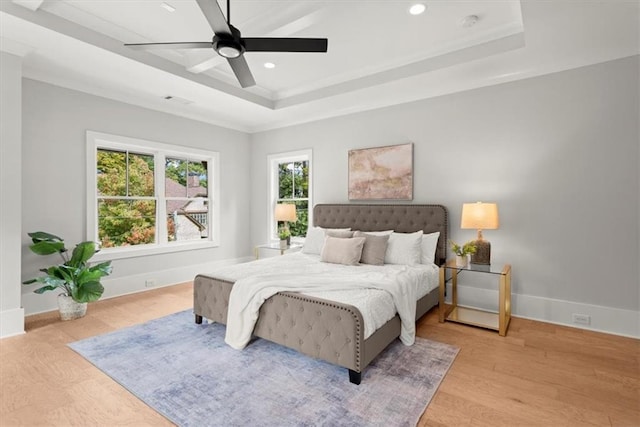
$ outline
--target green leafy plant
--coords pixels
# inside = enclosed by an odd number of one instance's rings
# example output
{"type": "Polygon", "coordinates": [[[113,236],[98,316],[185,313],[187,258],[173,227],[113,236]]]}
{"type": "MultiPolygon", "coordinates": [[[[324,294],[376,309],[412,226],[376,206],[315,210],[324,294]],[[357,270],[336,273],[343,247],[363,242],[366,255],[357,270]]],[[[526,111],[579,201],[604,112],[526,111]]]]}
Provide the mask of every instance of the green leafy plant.
{"type": "Polygon", "coordinates": [[[57,289],[63,290],[65,295],[72,297],[74,301],[81,303],[96,301],[103,295],[104,287],[100,282],[101,278],[110,274],[112,270],[111,261],[104,262],[91,266],[87,263],[99,249],[95,242],[87,241],[77,244],[69,257],[63,238],[44,232],[28,233],[33,242],[29,247],[31,251],[39,255],[49,255],[58,253],[62,259],[63,263],[39,270],[45,275],[22,282],[26,285],[37,283],[45,285],[33,291],[38,294],[57,289]]]}
{"type": "Polygon", "coordinates": [[[451,248],[454,253],[458,256],[465,256],[469,254],[474,254],[477,250],[476,246],[473,241],[466,242],[462,246],[456,243],[452,240],[450,240],[451,248]]]}
{"type": "Polygon", "coordinates": [[[288,228],[284,227],[281,227],[279,230],[279,236],[280,240],[286,240],[290,235],[291,237],[291,233],[288,228]]]}

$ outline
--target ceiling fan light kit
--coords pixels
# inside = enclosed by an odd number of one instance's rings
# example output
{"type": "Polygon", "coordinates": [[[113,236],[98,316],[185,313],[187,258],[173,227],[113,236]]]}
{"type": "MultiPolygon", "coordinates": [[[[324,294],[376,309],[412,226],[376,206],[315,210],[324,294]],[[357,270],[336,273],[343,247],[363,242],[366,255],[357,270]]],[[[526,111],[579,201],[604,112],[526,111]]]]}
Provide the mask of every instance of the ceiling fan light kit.
{"type": "Polygon", "coordinates": [[[226,58],[236,58],[240,56],[245,52],[245,48],[241,41],[240,31],[230,25],[229,26],[231,30],[231,35],[222,34],[214,36],[212,42],[213,49],[220,55],[226,58]]]}
{"type": "Polygon", "coordinates": [[[226,58],[240,84],[244,88],[255,85],[255,81],[243,56],[245,52],[315,52],[326,53],[328,48],[328,40],[324,38],[242,38],[239,30],[230,24],[230,8],[229,1],[227,1],[227,16],[226,19],[216,0],[197,0],[198,4],[214,33],[212,42],[186,42],[146,43],[124,44],[130,48],[146,50],[164,48],[212,48],[221,56],[226,58]]]}

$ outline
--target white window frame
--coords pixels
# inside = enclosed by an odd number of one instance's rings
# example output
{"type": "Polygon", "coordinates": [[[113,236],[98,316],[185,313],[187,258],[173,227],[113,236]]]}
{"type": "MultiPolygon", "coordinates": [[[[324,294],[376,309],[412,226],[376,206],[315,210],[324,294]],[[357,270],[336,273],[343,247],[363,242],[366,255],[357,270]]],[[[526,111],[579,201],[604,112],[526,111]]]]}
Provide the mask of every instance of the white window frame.
{"type": "Polygon", "coordinates": [[[94,258],[95,260],[128,258],[206,248],[219,247],[220,233],[219,166],[219,153],[215,152],[139,139],[91,131],[87,131],[87,156],[86,160],[87,180],[87,225],[86,234],[87,240],[98,240],[97,183],[96,166],[98,149],[128,150],[133,152],[154,155],[154,173],[156,208],[156,243],[123,247],[103,248],[94,258]],[[209,234],[207,239],[187,241],[167,241],[165,186],[164,182],[166,157],[187,158],[191,160],[207,161],[208,173],[208,214],[209,234]]]}
{"type": "MultiPolygon", "coordinates": [[[[267,223],[267,239],[272,242],[279,240],[278,234],[277,223],[275,219],[275,207],[276,203],[279,198],[278,171],[278,166],[280,163],[300,161],[308,161],[309,165],[308,182],[308,227],[313,226],[313,172],[312,149],[302,150],[268,155],[269,187],[267,204],[268,208],[267,223]]],[[[292,236],[291,240],[294,242],[303,242],[305,238],[301,237],[292,236]]]]}

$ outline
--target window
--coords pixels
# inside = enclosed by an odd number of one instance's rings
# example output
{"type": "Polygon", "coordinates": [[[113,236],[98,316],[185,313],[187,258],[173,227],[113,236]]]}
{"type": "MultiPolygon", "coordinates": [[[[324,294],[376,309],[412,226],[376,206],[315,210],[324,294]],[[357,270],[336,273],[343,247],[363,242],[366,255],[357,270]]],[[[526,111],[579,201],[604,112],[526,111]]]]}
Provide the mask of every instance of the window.
{"type": "Polygon", "coordinates": [[[275,220],[274,213],[276,203],[290,203],[296,205],[297,221],[288,223],[293,240],[300,239],[306,236],[307,228],[311,221],[312,193],[312,176],[311,171],[312,155],[311,150],[304,150],[295,152],[278,154],[269,156],[268,160],[271,179],[270,204],[268,217],[269,225],[269,239],[274,240],[278,239],[277,233],[278,227],[284,225],[275,220]]]}
{"type": "Polygon", "coordinates": [[[191,249],[216,245],[218,233],[217,194],[211,184],[217,184],[218,153],[93,132],[88,132],[87,178],[88,204],[87,239],[101,242],[104,252],[114,258],[191,249]]]}

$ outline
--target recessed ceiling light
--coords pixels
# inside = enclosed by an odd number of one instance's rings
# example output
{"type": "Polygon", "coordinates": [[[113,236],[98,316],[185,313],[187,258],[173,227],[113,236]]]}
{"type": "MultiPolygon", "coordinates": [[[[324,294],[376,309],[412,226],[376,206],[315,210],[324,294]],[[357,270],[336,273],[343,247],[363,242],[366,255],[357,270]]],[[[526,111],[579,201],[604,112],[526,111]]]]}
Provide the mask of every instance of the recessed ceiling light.
{"type": "Polygon", "coordinates": [[[176,8],[169,4],[165,2],[164,1],[161,5],[164,9],[170,12],[174,12],[176,9],[176,8]]]}
{"type": "Polygon", "coordinates": [[[480,18],[476,15],[469,15],[467,16],[461,20],[460,24],[461,26],[466,28],[471,27],[477,23],[479,19],[480,18]]]}
{"type": "Polygon", "coordinates": [[[425,5],[420,3],[416,3],[409,8],[409,13],[412,15],[419,15],[423,13],[426,9],[426,7],[425,5]]]}
{"type": "Polygon", "coordinates": [[[268,69],[272,69],[275,68],[275,64],[271,62],[266,62],[265,64],[264,62],[264,67],[268,69]]]}

